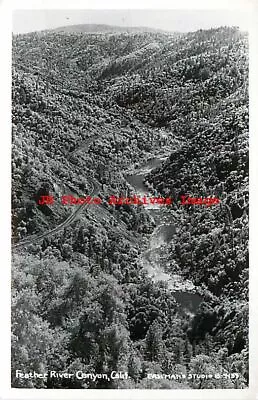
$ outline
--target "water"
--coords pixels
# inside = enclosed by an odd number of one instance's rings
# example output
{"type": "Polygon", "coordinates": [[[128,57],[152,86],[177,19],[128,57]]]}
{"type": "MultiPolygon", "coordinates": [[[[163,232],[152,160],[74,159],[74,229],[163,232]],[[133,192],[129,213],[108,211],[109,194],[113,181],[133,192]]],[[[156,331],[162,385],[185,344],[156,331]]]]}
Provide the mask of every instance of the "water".
{"type": "MultiPolygon", "coordinates": [[[[173,215],[168,206],[155,204],[155,205],[148,204],[144,206],[146,210],[151,216],[155,222],[156,226],[152,234],[149,239],[148,247],[141,255],[139,260],[141,265],[148,273],[154,282],[162,281],[167,283],[167,287],[173,294],[177,302],[182,306],[182,310],[193,316],[202,300],[201,296],[196,292],[196,288],[192,281],[184,278],[179,274],[174,274],[167,272],[169,269],[169,265],[166,265],[166,254],[168,245],[176,232],[176,226],[173,215]]],[[[144,183],[145,176],[153,169],[158,167],[164,161],[164,157],[160,158],[156,157],[148,161],[139,167],[131,174],[124,176],[134,189],[136,195],[140,196],[153,197],[148,188],[144,183]]]]}

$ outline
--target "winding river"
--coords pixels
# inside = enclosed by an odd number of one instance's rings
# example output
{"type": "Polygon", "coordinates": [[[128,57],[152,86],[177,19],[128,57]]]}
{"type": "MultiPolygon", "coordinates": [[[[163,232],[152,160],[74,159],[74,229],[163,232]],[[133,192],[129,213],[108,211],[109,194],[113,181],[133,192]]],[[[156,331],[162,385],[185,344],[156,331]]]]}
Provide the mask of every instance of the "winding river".
{"type": "MultiPolygon", "coordinates": [[[[177,230],[175,218],[169,207],[162,205],[154,204],[156,205],[144,205],[146,210],[154,221],[156,226],[153,232],[150,236],[147,247],[142,253],[139,261],[148,274],[155,282],[160,281],[167,282],[167,287],[173,294],[176,300],[181,306],[183,311],[190,315],[194,315],[198,307],[202,301],[202,297],[197,293],[197,289],[191,280],[187,280],[179,274],[174,274],[167,272],[169,266],[166,263],[166,254],[169,244],[177,230]]],[[[145,176],[153,169],[157,168],[164,161],[166,157],[156,157],[143,164],[125,177],[128,182],[134,189],[134,193],[139,196],[153,197],[148,188],[144,182],[145,176]]]]}

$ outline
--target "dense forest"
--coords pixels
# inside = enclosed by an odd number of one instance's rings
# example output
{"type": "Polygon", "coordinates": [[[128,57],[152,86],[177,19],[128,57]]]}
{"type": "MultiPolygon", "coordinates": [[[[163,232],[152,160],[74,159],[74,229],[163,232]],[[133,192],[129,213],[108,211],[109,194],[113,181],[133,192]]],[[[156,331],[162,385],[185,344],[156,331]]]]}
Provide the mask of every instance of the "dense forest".
{"type": "Polygon", "coordinates": [[[244,388],[248,386],[248,37],[237,28],[222,27],[179,35],[159,32],[123,32],[99,33],[50,31],[13,36],[12,127],[12,223],[13,245],[12,283],[12,387],[45,388],[162,388],[167,389],[244,388]],[[192,205],[181,207],[175,201],[171,207],[176,229],[175,234],[165,250],[166,272],[179,274],[195,283],[203,300],[194,314],[185,312],[165,282],[154,282],[138,260],[155,225],[143,206],[110,205],[107,200],[110,195],[133,195],[133,189],[122,174],[156,155],[167,153],[170,157],[146,176],[146,184],[153,193],[178,199],[181,195],[218,197],[221,203],[211,207],[192,205]],[[15,370],[45,372],[54,370],[68,372],[83,371],[100,375],[96,380],[56,377],[21,379],[16,377],[15,370]],[[69,219],[76,206],[63,206],[60,199],[65,194],[80,196],[93,193],[101,198],[103,203],[80,209],[74,217],[69,219]],[[112,371],[126,371],[130,378],[106,380],[101,375],[112,371]],[[50,206],[39,206],[36,200],[42,195],[53,195],[56,201],[50,206]],[[211,378],[184,379],[188,374],[210,374],[211,378]],[[165,379],[165,374],[175,374],[174,379],[165,379]],[[156,374],[156,379],[148,379],[148,374],[156,374]],[[46,234],[60,225],[53,234],[46,234]]]}

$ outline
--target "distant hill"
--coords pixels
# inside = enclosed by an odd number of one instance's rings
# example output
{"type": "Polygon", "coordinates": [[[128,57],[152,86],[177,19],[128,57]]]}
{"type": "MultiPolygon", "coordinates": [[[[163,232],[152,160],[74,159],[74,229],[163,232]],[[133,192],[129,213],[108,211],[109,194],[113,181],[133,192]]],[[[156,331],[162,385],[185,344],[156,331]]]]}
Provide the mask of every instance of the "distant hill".
{"type": "Polygon", "coordinates": [[[71,25],[59,27],[52,30],[50,31],[55,32],[76,33],[115,33],[117,32],[122,33],[129,32],[127,33],[132,33],[147,32],[156,33],[160,32],[164,33],[166,32],[160,29],[155,29],[147,27],[130,27],[116,26],[104,24],[78,24],[76,25],[71,25]]]}

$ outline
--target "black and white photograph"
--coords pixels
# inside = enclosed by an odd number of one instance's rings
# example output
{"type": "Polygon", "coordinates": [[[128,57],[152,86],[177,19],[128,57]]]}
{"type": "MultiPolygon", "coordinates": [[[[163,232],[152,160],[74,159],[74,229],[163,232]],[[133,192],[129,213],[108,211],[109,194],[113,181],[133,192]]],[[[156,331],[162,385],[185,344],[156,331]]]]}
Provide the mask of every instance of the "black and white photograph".
{"type": "Polygon", "coordinates": [[[95,9],[14,9],[12,17],[12,137],[11,161],[12,191],[11,330],[11,387],[26,389],[166,389],[172,390],[215,389],[247,389],[249,385],[249,271],[248,243],[249,239],[249,45],[248,20],[244,10],[192,9],[95,9]]]}

